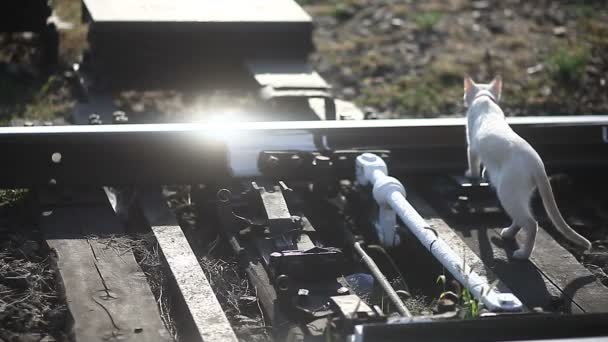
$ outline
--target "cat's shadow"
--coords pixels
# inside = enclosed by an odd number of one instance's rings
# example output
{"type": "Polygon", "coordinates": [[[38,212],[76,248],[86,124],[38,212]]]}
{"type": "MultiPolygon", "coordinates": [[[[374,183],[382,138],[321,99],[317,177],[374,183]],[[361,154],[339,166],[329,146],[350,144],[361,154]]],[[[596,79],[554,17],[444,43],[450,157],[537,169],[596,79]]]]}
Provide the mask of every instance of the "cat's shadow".
{"type": "Polygon", "coordinates": [[[487,243],[492,245],[503,250],[508,259],[498,258],[493,259],[493,270],[510,288],[516,296],[530,308],[540,307],[546,310],[554,311],[558,310],[567,313],[572,313],[571,306],[576,304],[571,303],[570,299],[577,290],[587,284],[589,280],[584,278],[580,278],[568,285],[562,292],[556,287],[550,289],[546,286],[553,286],[545,281],[544,275],[541,272],[532,262],[513,259],[513,252],[520,247],[516,240],[503,240],[494,230],[487,243]]]}

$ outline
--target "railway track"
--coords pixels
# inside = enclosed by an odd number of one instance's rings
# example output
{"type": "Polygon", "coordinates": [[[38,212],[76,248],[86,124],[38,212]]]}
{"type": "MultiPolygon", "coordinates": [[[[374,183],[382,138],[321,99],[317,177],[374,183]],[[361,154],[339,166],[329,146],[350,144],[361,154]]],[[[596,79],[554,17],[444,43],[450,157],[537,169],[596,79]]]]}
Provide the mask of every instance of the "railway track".
{"type": "Polygon", "coordinates": [[[0,151],[6,166],[0,170],[0,186],[29,188],[35,203],[31,210],[52,257],[69,311],[68,335],[75,341],[137,340],[142,341],[232,341],[265,338],[279,341],[338,340],[373,341],[410,340],[435,341],[580,339],[607,336],[608,287],[579,261],[593,264],[605,247],[608,221],[600,205],[589,211],[589,202],[606,204],[606,186],[602,180],[608,166],[608,116],[511,118],[510,124],[540,152],[551,175],[562,175],[567,185],[555,195],[579,220],[578,231],[596,241],[591,255],[581,255],[558,241],[542,217],[537,246],[529,262],[516,262],[509,258],[515,248],[498,238],[497,230],[507,220],[487,183],[474,184],[461,176],[466,162],[463,119],[365,120],[355,106],[332,99],[329,86],[305,61],[312,48],[310,18],[294,2],[238,3],[253,8],[233,16],[226,4],[201,8],[189,2],[169,13],[163,1],[152,1],[145,6],[134,1],[84,0],[85,16],[90,26],[88,57],[74,71],[74,85],[82,97],[72,117],[73,126],[0,127],[0,151]],[[257,93],[246,122],[149,123],[120,112],[113,102],[119,90],[161,87],[236,87],[257,93]],[[239,297],[262,318],[261,333],[234,330],[235,317],[227,317],[217,287],[202,260],[212,248],[232,257],[254,295],[239,297]],[[119,240],[140,233],[149,233],[158,249],[163,295],[152,285],[135,250],[119,240]],[[179,193],[188,200],[170,208],[164,185],[179,185],[179,193]],[[387,184],[403,197],[397,205],[381,199],[377,189],[387,184]],[[415,296],[427,298],[425,308],[414,310],[411,305],[415,296]],[[195,213],[195,225],[186,228],[184,212],[195,213]],[[381,169],[385,178],[365,176],[381,169]],[[132,55],[114,53],[132,48],[132,55]],[[267,122],[275,117],[291,121],[267,122]]]}

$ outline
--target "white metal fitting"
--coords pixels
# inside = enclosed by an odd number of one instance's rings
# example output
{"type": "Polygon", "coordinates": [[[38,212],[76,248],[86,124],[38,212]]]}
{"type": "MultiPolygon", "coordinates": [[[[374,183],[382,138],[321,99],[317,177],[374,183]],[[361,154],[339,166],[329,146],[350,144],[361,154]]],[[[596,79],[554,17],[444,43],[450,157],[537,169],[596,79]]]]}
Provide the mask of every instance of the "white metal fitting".
{"type": "Polygon", "coordinates": [[[389,205],[390,197],[395,193],[399,193],[406,197],[406,192],[404,187],[399,180],[396,179],[396,178],[384,175],[383,177],[377,177],[373,185],[373,198],[377,201],[379,205],[389,205]]]}
{"type": "Polygon", "coordinates": [[[371,183],[373,186],[375,177],[374,172],[375,170],[381,171],[382,174],[387,175],[388,173],[386,164],[383,159],[376,155],[371,153],[364,153],[356,158],[356,166],[355,164],[356,172],[356,179],[357,183],[363,186],[371,183]]]}
{"type": "Polygon", "coordinates": [[[387,204],[379,205],[378,216],[376,221],[374,225],[379,241],[382,246],[392,248],[397,247],[400,243],[400,238],[397,232],[397,216],[395,211],[387,204]]]}
{"type": "Polygon", "coordinates": [[[399,193],[405,196],[405,190],[402,184],[396,178],[387,176],[387,166],[383,159],[374,154],[368,153],[364,153],[356,158],[356,173],[357,183],[363,186],[369,184],[373,185],[373,196],[379,207],[377,220],[374,224],[380,243],[385,247],[397,247],[400,243],[399,235],[397,233],[397,214],[391,206],[389,201],[393,193],[399,193]]]}
{"type": "Polygon", "coordinates": [[[522,303],[516,296],[511,293],[502,293],[495,291],[491,291],[482,297],[482,301],[489,310],[494,311],[521,311],[523,307],[522,303]]]}

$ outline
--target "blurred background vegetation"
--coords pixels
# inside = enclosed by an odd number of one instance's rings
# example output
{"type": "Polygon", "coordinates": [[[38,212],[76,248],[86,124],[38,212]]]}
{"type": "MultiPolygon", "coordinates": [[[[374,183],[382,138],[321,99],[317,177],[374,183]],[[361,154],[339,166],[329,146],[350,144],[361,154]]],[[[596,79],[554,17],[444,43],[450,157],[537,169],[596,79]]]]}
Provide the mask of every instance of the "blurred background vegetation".
{"type": "Polygon", "coordinates": [[[380,112],[384,117],[426,117],[462,115],[462,76],[469,73],[478,83],[488,81],[500,73],[505,80],[502,106],[508,115],[577,114],[608,114],[608,1],[444,0],[300,0],[300,4],[314,17],[316,25],[315,41],[318,51],[313,58],[317,68],[334,85],[340,96],[380,112]]]}
{"type": "MultiPolygon", "coordinates": [[[[368,112],[376,112],[380,118],[458,116],[465,114],[462,105],[462,76],[469,73],[478,82],[489,81],[495,74],[501,74],[505,81],[502,105],[507,115],[588,114],[608,114],[608,2],[601,0],[537,0],[297,0],[314,19],[316,52],[310,59],[316,68],[333,86],[337,97],[353,101],[368,112]]],[[[0,37],[0,123],[5,124],[12,118],[18,117],[42,121],[67,116],[74,100],[61,72],[46,77],[30,66],[36,58],[35,37],[0,37]]],[[[80,23],[80,0],[53,0],[54,16],[60,27],[60,62],[64,68],[75,62],[86,44],[86,27],[80,23]]]]}

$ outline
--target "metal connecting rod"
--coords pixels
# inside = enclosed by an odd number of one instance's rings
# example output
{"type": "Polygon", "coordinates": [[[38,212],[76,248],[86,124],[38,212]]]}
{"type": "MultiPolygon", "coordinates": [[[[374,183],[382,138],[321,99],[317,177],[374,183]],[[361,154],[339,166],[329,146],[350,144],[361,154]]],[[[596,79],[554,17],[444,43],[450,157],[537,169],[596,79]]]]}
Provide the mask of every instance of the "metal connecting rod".
{"type": "Polygon", "coordinates": [[[399,296],[376,264],[370,256],[364,251],[359,242],[355,242],[354,246],[359,255],[361,256],[363,261],[370,270],[375,278],[379,283],[387,294],[390,299],[395,305],[398,312],[403,316],[412,317],[410,312],[407,308],[402,301],[399,296]]]}
{"type": "Polygon", "coordinates": [[[395,247],[394,243],[387,243],[386,236],[395,235],[395,227],[390,218],[383,218],[382,215],[394,215],[393,210],[408,228],[445,268],[479,300],[490,310],[513,311],[518,311],[522,309],[522,302],[511,293],[502,293],[493,288],[484,277],[480,276],[467,265],[462,263],[457,255],[431,228],[406,199],[404,187],[397,179],[387,176],[387,168],[385,162],[375,154],[365,153],[357,158],[356,165],[357,182],[362,185],[372,184],[374,197],[380,208],[389,206],[391,210],[380,211],[378,222],[376,226],[381,240],[387,246],[395,247]]]}

